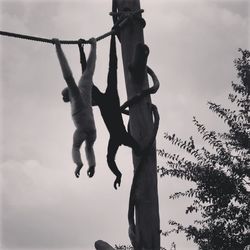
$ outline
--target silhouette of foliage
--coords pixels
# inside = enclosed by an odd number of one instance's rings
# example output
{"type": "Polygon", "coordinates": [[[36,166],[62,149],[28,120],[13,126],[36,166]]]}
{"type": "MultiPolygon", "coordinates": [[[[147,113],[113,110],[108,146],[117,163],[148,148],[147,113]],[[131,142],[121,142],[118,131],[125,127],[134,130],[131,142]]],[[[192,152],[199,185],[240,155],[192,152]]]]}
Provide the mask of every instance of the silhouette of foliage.
{"type": "Polygon", "coordinates": [[[164,138],[168,141],[186,152],[187,157],[183,157],[178,154],[171,154],[162,149],[158,149],[158,155],[166,159],[166,166],[158,166],[158,171],[161,177],[166,176],[176,177],[193,182],[196,186],[184,192],[176,192],[169,197],[175,199],[182,197],[188,197],[192,198],[192,204],[186,208],[186,214],[191,213],[200,212],[201,216],[201,220],[196,220],[193,225],[185,226],[175,221],[169,221],[169,224],[173,226],[172,230],[162,233],[166,236],[173,232],[185,232],[187,239],[191,239],[203,250],[240,250],[250,243],[250,194],[249,190],[250,178],[250,52],[246,50],[238,49],[242,56],[234,61],[237,72],[239,83],[232,82],[232,88],[234,93],[229,93],[229,99],[235,107],[235,110],[228,109],[212,102],[208,102],[209,109],[222,119],[229,129],[226,133],[221,133],[210,131],[194,117],[193,121],[204,142],[208,143],[206,147],[197,147],[192,137],[187,140],[179,139],[175,134],[171,135],[165,132],[164,138]]]}

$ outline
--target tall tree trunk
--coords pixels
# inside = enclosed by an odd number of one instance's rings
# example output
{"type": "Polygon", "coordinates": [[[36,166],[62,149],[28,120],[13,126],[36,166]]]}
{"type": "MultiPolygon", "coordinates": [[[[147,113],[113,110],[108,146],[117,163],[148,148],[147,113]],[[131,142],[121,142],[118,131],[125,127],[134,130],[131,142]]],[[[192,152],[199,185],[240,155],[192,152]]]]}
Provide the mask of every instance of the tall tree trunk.
{"type": "MultiPolygon", "coordinates": [[[[160,233],[159,210],[158,198],[157,175],[156,150],[155,144],[151,149],[145,161],[137,181],[136,196],[136,241],[138,244],[138,249],[160,249],[160,233]]],[[[127,95],[129,99],[139,93],[144,89],[149,87],[146,71],[145,69],[143,73],[145,77],[143,77],[141,82],[131,74],[130,66],[135,65],[135,72],[140,69],[140,61],[143,65],[143,58],[135,58],[137,44],[144,44],[143,26],[139,19],[132,18],[131,22],[121,29],[119,37],[121,44],[124,70],[126,85],[127,95]]],[[[153,129],[153,122],[151,108],[151,100],[149,95],[141,101],[130,108],[130,131],[132,135],[140,144],[143,148],[149,142],[153,129]]],[[[116,0],[116,4],[119,11],[129,10],[134,11],[140,9],[140,0],[116,0]]],[[[133,155],[134,168],[136,169],[142,158],[133,155]]]]}

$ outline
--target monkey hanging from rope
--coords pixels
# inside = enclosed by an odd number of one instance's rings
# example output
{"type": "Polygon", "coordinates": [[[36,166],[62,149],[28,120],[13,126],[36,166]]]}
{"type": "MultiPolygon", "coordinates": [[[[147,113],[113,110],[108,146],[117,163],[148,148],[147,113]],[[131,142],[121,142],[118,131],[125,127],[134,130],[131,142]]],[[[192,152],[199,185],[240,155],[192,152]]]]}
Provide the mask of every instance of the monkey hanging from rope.
{"type": "MultiPolygon", "coordinates": [[[[96,162],[95,161],[95,156],[93,148],[94,143],[96,139],[96,131],[92,108],[92,97],[93,75],[95,70],[96,56],[96,39],[92,37],[89,41],[91,48],[88,59],[86,63],[86,68],[79,81],[78,86],[76,84],[73,75],[69,66],[67,60],[61,47],[60,41],[57,39],[52,40],[56,47],[57,56],[59,60],[63,75],[68,87],[62,90],[62,94],[64,102],[70,102],[71,106],[71,112],[73,121],[76,127],[73,137],[72,156],[74,163],[76,164],[75,175],[78,178],[80,175],[80,171],[83,166],[80,151],[81,145],[85,140],[85,148],[86,156],[88,163],[89,167],[87,171],[88,176],[91,177],[94,175],[96,162]]],[[[79,43],[82,42],[80,38],[79,43]]]]}
{"type": "MultiPolygon", "coordinates": [[[[110,48],[109,69],[108,73],[107,86],[105,93],[100,92],[100,91],[94,84],[92,88],[92,92],[93,104],[98,106],[105,124],[109,132],[110,136],[108,144],[107,161],[109,167],[112,172],[116,177],[114,184],[115,190],[121,183],[121,179],[122,175],[117,166],[115,161],[115,157],[118,150],[119,146],[124,145],[132,148],[136,154],[140,154],[141,150],[139,145],[133,138],[126,130],[123,121],[120,106],[120,102],[117,87],[117,62],[116,47],[115,34],[111,35],[110,48]]],[[[79,45],[80,54],[82,69],[84,71],[85,64],[84,59],[85,59],[84,52],[82,45],[79,45]]]]}

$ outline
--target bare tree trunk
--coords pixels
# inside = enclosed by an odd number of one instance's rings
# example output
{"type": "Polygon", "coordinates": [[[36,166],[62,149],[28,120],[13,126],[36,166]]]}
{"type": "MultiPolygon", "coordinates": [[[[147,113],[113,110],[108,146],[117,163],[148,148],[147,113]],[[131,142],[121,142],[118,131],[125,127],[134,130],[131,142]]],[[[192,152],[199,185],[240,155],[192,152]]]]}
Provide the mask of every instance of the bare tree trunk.
{"type": "MultiPolygon", "coordinates": [[[[136,191],[136,241],[138,245],[137,249],[160,249],[160,224],[159,215],[158,192],[157,181],[156,150],[154,145],[149,153],[148,157],[144,162],[143,169],[140,174],[136,191]]],[[[136,58],[137,50],[137,44],[144,44],[143,27],[139,19],[132,19],[130,23],[120,30],[120,39],[122,51],[125,79],[128,99],[136,95],[136,94],[149,87],[145,66],[143,73],[145,77],[143,77],[141,82],[138,81],[138,78],[133,76],[130,69],[132,64],[135,67],[133,71],[141,71],[141,65],[146,64],[145,58],[136,58]]],[[[130,131],[132,135],[140,144],[143,148],[149,142],[153,129],[153,122],[150,103],[151,103],[150,97],[148,96],[141,101],[130,108],[130,131]]],[[[140,9],[140,0],[116,0],[117,7],[119,11],[129,10],[134,11],[140,9]]],[[[136,168],[140,162],[140,157],[133,155],[134,168],[136,168]]]]}

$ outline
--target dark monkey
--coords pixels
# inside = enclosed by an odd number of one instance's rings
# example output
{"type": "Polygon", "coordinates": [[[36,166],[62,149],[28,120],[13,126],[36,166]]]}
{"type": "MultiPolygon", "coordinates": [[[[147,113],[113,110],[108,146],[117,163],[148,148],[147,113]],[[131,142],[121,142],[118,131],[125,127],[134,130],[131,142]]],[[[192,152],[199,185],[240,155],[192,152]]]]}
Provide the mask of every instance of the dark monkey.
{"type": "MultiPolygon", "coordinates": [[[[117,61],[116,48],[115,35],[111,35],[110,47],[109,70],[108,74],[107,87],[105,93],[100,92],[100,90],[93,84],[92,91],[92,96],[94,104],[98,106],[100,110],[102,117],[109,132],[110,138],[108,143],[107,162],[109,167],[112,172],[116,177],[114,184],[114,188],[117,189],[117,185],[120,186],[121,180],[122,175],[117,166],[115,161],[115,157],[117,152],[120,145],[124,145],[130,147],[138,154],[140,153],[140,148],[137,142],[133,138],[126,130],[124,125],[120,108],[120,102],[117,87],[117,61]]],[[[79,45],[82,66],[82,70],[84,70],[84,53],[83,48],[79,45]]]]}

